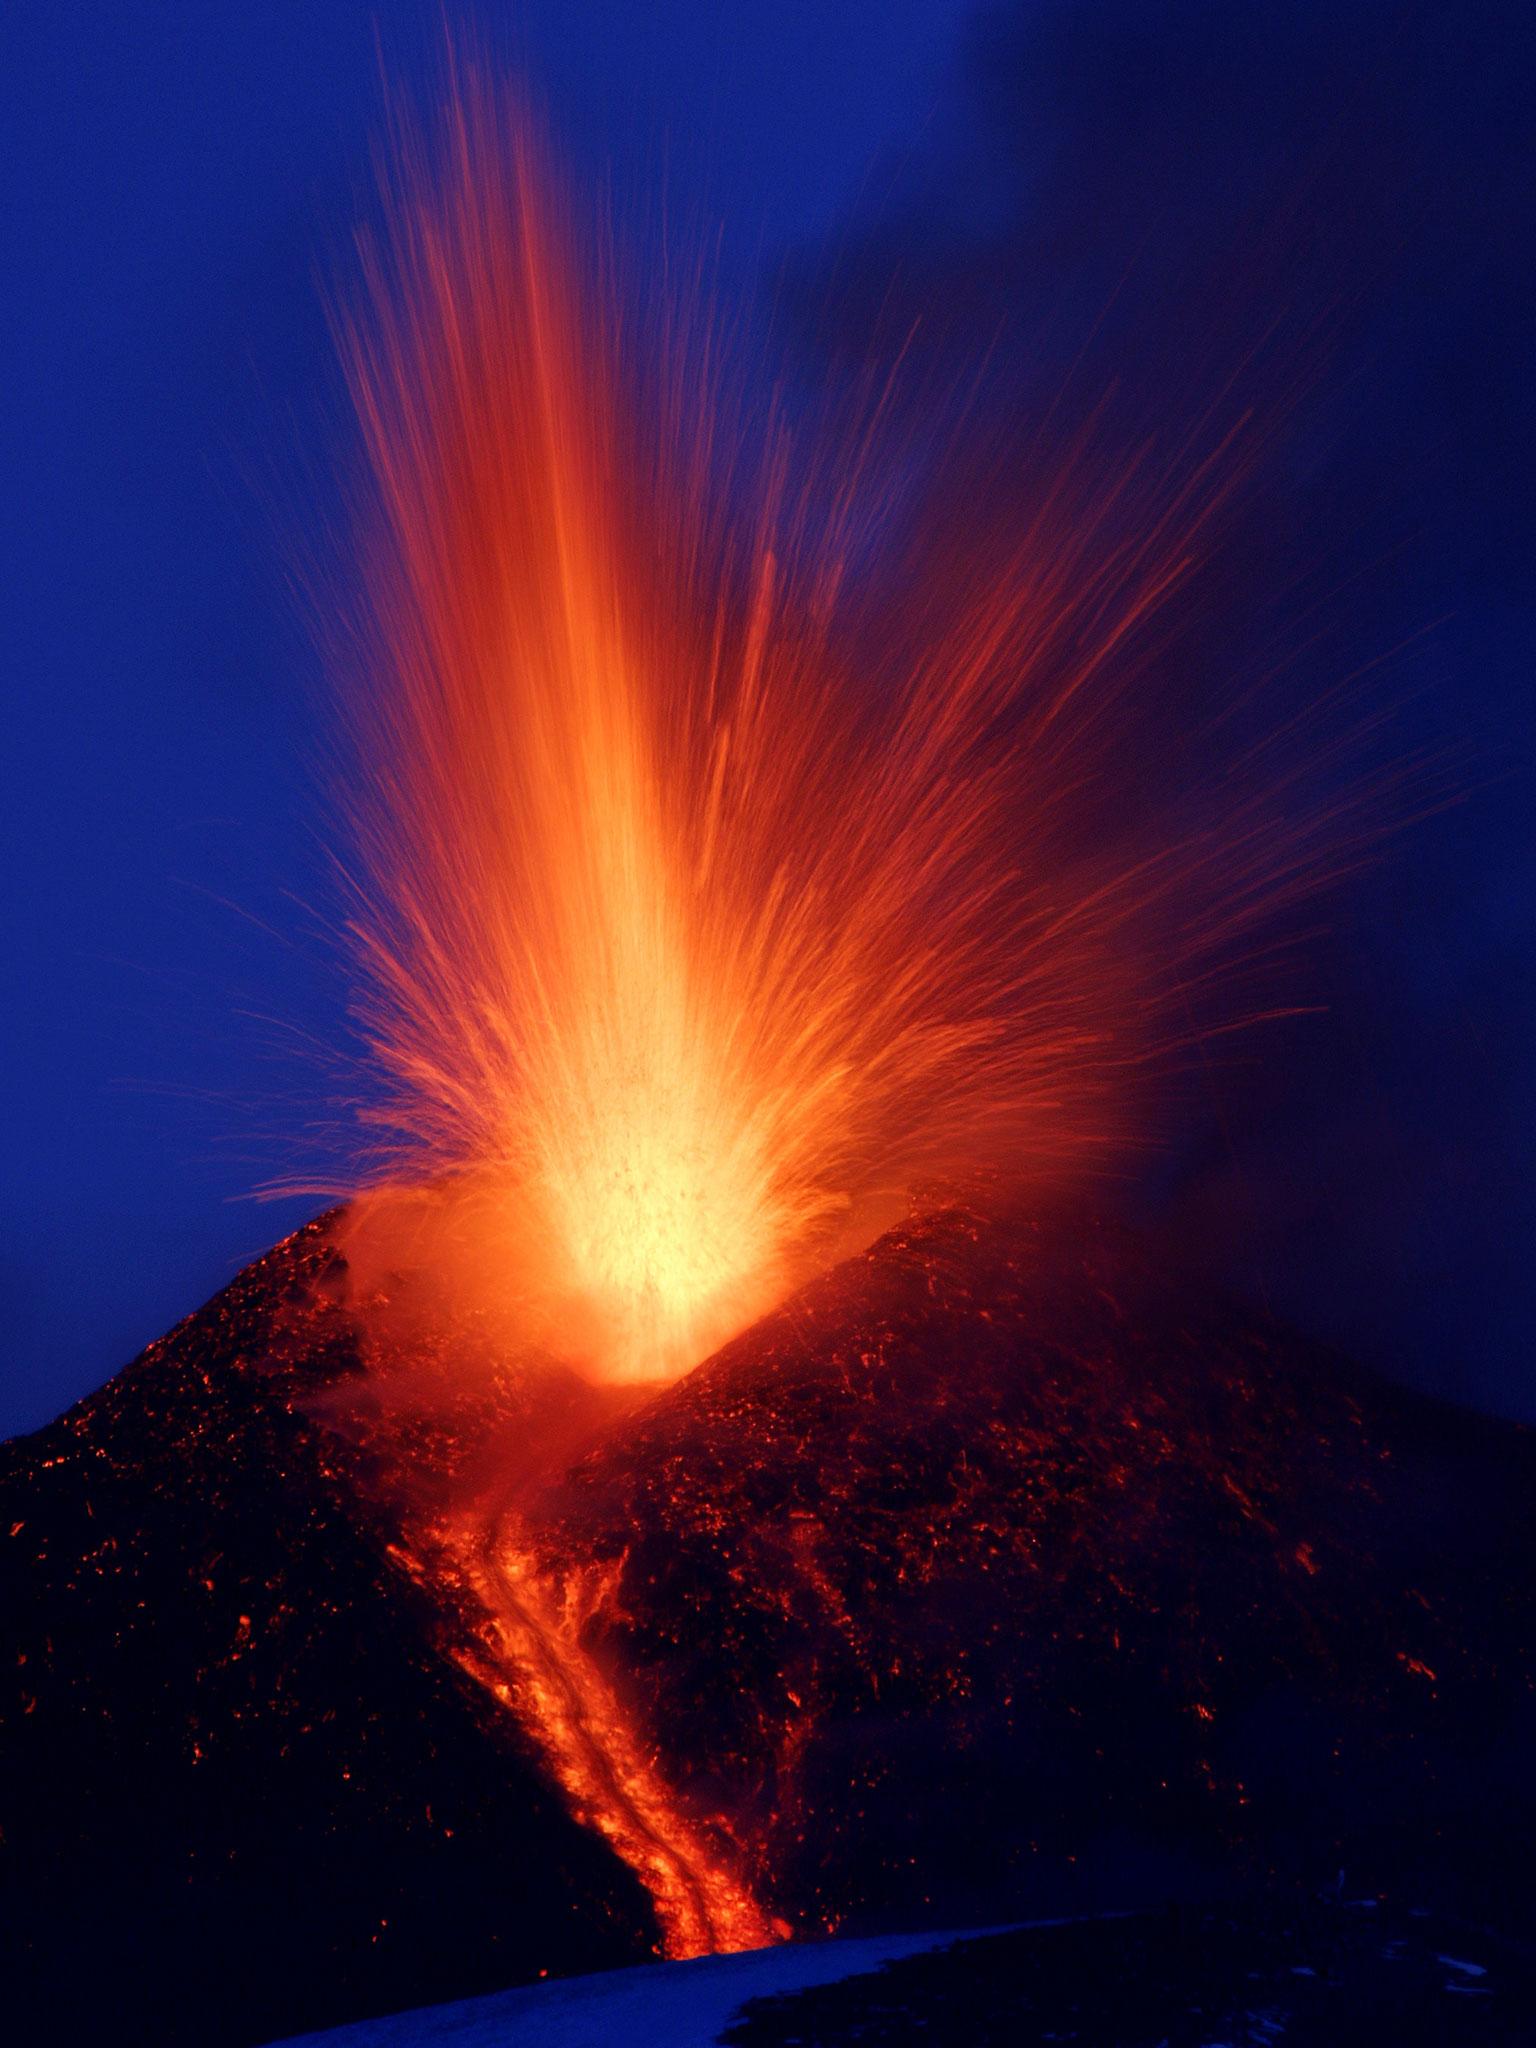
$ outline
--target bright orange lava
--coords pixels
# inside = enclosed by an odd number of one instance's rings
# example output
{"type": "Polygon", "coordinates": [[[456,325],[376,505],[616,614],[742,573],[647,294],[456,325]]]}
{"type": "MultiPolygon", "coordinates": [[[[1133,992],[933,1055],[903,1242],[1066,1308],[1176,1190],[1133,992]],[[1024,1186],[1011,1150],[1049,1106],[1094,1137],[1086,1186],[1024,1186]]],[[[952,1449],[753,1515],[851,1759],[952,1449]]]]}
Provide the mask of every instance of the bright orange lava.
{"type": "Polygon", "coordinates": [[[1223,946],[1306,865],[1235,797],[1219,831],[1192,815],[1181,843],[1107,854],[1082,842],[1118,715],[1242,465],[1223,436],[1134,452],[1100,476],[1086,436],[1005,529],[908,535],[911,569],[880,582],[865,565],[890,509],[877,403],[814,461],[731,398],[708,327],[654,301],[638,314],[601,260],[586,264],[527,133],[488,88],[467,82],[437,152],[403,138],[387,235],[363,246],[366,289],[343,343],[369,459],[368,538],[349,712],[359,762],[348,780],[361,1021],[388,1093],[374,1108],[378,1177],[450,1210],[457,1283],[544,1347],[614,1380],[675,1376],[875,1227],[916,1177],[988,1160],[1043,1177],[1099,1160],[1125,1133],[1123,1083],[1223,946]]]}
{"type": "Polygon", "coordinates": [[[764,1947],[789,1936],[789,1926],[764,1912],[716,1844],[688,1817],[580,1638],[583,1615],[569,1585],[557,1599],[540,1576],[535,1558],[519,1549],[514,1533],[497,1525],[488,1533],[472,1518],[436,1533],[458,1558],[488,1619],[484,1657],[459,1650],[460,1664],[532,1732],[575,1817],[603,1834],[652,1895],[666,1956],[678,1959],[764,1947]]]}

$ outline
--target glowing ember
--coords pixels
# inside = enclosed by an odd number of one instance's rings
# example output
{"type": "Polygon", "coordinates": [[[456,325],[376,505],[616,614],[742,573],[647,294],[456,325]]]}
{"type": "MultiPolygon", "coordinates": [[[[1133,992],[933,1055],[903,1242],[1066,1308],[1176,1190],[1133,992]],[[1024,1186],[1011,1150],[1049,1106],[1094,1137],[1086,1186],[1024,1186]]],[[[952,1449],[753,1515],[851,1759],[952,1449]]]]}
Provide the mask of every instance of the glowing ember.
{"type": "Polygon", "coordinates": [[[407,140],[385,245],[365,244],[365,309],[345,324],[345,353],[373,476],[347,809],[357,857],[351,929],[363,977],[358,1013],[388,1088],[372,1109],[379,1183],[430,1191],[362,1205],[398,1264],[402,1242],[530,1344],[613,1380],[667,1377],[689,1368],[837,1253],[866,1243],[920,1175],[989,1159],[1036,1180],[1093,1165],[1126,1133],[1125,1073],[1169,1042],[1172,1007],[1309,867],[1305,842],[1235,795],[1219,821],[1192,812],[1175,843],[1084,849],[1084,823],[1102,809],[1118,709],[1147,672],[1147,632],[1191,571],[1238,467],[1228,446],[1144,447],[1099,481],[1086,437],[1009,533],[908,534],[911,567],[878,589],[867,562],[886,493],[870,421],[809,462],[727,400],[710,339],[666,308],[647,325],[584,273],[526,133],[483,87],[467,87],[438,162],[407,140]]]}

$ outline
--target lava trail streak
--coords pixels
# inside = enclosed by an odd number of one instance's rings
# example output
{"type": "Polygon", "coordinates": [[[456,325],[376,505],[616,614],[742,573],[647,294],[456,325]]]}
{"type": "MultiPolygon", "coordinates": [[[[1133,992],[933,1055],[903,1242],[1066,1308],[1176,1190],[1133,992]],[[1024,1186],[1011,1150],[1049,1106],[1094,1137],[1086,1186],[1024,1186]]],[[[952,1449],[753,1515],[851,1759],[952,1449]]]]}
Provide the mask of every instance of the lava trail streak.
{"type": "Polygon", "coordinates": [[[682,1810],[675,1795],[646,1753],[617,1697],[580,1641],[580,1616],[571,1600],[552,1596],[533,1559],[518,1543],[512,1517],[495,1517],[487,1522],[461,1525],[453,1541],[471,1585],[490,1618],[483,1642],[487,1657],[460,1651],[459,1663],[513,1713],[539,1746],[578,1819],[600,1832],[643,1881],[654,1901],[667,1956],[676,1959],[764,1947],[789,1935],[788,1925],[765,1914],[726,1860],[682,1810]]]}

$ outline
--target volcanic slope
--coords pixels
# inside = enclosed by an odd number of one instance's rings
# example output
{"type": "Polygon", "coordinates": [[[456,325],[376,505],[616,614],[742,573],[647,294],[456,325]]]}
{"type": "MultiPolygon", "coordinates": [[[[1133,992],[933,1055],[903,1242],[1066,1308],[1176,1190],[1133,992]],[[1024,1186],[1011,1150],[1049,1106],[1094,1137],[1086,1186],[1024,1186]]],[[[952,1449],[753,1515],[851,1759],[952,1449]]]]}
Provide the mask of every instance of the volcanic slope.
{"type": "Polygon", "coordinates": [[[526,1572],[578,1587],[589,1652],[612,1670],[681,1800],[725,1819],[759,1904],[805,1930],[1116,1905],[1185,1888],[1348,1882],[1530,1930],[1536,1891],[1523,1847],[1536,1817],[1536,1435],[1414,1396],[1180,1281],[1134,1236],[1078,1218],[1047,1226],[954,1205],[926,1215],[825,1277],[633,1417],[517,1516],[526,1572]]]}
{"type": "Polygon", "coordinates": [[[43,1431],[0,1447],[0,1599],[5,1643],[0,1699],[0,1971],[8,2042],[243,2043],[513,1981],[645,1959],[658,1943],[650,1901],[631,1873],[570,1816],[494,1703],[432,1649],[433,1612],[390,1556],[391,1525],[359,1495],[346,1443],[311,1415],[316,1396],[358,1372],[347,1319],[328,1304],[338,1274],[324,1220],[277,1247],[101,1390],[43,1431]]]}
{"type": "Polygon", "coordinates": [[[0,1700],[0,1948],[16,2037],[237,2044],[537,1977],[801,1932],[1001,1918],[1212,1889],[1334,1884],[1518,1925],[1530,1913],[1536,1447],[1529,1432],[1421,1401],[1179,1282],[1141,1242],[1080,1216],[1043,1226],[990,1200],[934,1202],[661,1393],[605,1396],[558,1369],[498,1360],[483,1331],[386,1317],[353,1296],[331,1218],[297,1234],[58,1424],[0,1450],[0,1573],[8,1642],[0,1700]]]}

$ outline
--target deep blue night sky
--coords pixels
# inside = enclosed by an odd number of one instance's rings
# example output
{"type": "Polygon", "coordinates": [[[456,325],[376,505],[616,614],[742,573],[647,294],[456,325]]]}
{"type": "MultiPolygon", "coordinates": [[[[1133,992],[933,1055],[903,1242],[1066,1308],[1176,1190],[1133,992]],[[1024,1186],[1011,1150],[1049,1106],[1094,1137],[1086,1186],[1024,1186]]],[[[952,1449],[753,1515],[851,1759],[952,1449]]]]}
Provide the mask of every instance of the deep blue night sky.
{"type": "MultiPolygon", "coordinates": [[[[1410,836],[1340,914],[1325,949],[1332,1014],[1216,1082],[1159,1198],[1217,1264],[1322,1334],[1454,1396],[1536,1416],[1529,1151],[1535,864],[1531,826],[1530,48],[1521,8],[1327,7],[1023,6],[976,15],[962,4],[530,4],[449,11],[516,57],[577,175],[629,193],[666,186],[685,218],[726,223],[725,281],[745,294],[784,265],[804,280],[900,265],[977,318],[1070,306],[1134,247],[1150,285],[1239,216],[1241,195],[1318,162],[1319,237],[1343,246],[1300,290],[1360,258],[1377,265],[1318,405],[1313,458],[1295,462],[1284,505],[1319,547],[1393,560],[1361,586],[1348,644],[1361,659],[1430,628],[1405,669],[1411,740],[1468,740],[1467,801],[1410,836]],[[1343,190],[1364,195],[1359,218],[1338,225],[1343,190]]],[[[4,165],[4,550],[9,689],[3,818],[8,1019],[0,1237],[0,1430],[32,1426],[104,1378],[315,1204],[240,1199],[284,1161],[284,1137],[310,1116],[305,1065],[276,1024],[332,1037],[341,1004],[304,908],[319,888],[318,818],[308,779],[315,667],[287,580],[294,552],[334,524],[335,379],[317,285],[358,214],[381,104],[376,40],[396,78],[430,76],[443,14],[429,3],[14,8],[0,37],[4,165]]]]}

